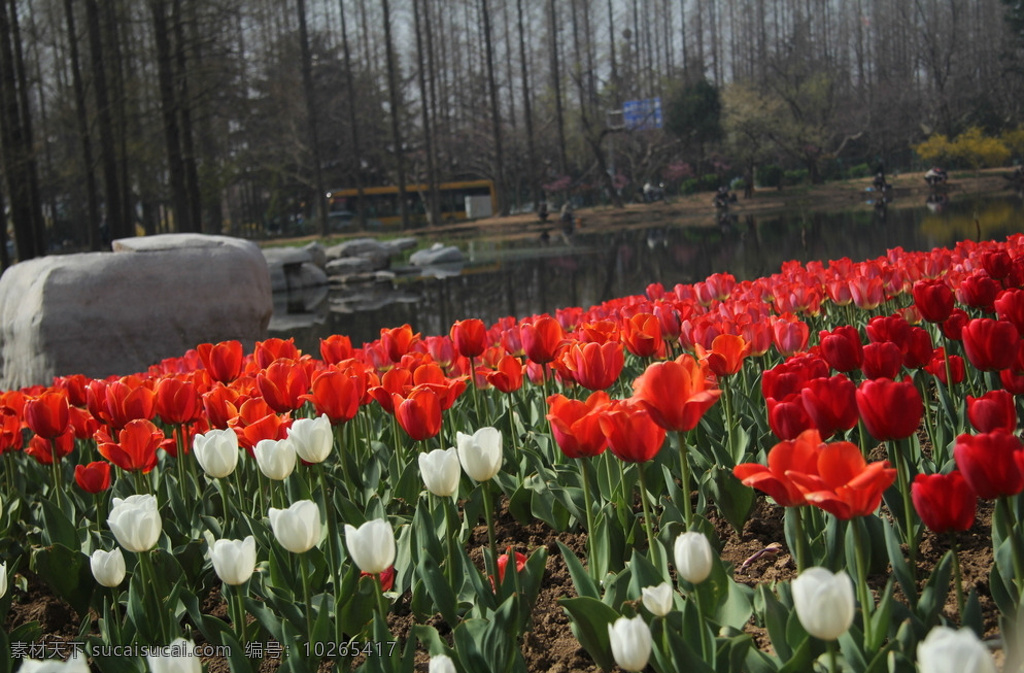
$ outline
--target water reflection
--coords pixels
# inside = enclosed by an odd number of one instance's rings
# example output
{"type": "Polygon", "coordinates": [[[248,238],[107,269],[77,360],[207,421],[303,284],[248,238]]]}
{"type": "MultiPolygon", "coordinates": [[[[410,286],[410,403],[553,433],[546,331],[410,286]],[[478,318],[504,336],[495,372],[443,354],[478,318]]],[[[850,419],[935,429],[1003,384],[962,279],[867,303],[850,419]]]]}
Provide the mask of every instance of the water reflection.
{"type": "Polygon", "coordinates": [[[926,250],[968,238],[1001,238],[1024,229],[1020,197],[973,199],[959,195],[940,204],[928,203],[916,208],[895,208],[889,204],[850,212],[830,213],[811,212],[753,216],[724,213],[716,226],[684,226],[671,222],[608,233],[587,233],[585,226],[569,233],[551,229],[547,236],[515,241],[473,241],[468,244],[466,266],[425,277],[398,276],[393,280],[355,285],[298,298],[282,297],[276,301],[270,336],[293,337],[304,352],[318,353],[319,338],[336,333],[348,334],[356,344],[378,339],[380,328],[408,323],[425,335],[444,333],[456,319],[476,316],[489,324],[506,315],[524,316],[572,306],[588,307],[612,298],[643,293],[649,283],[660,282],[667,286],[698,281],[715,272],[728,272],[743,280],[775,273],[786,260],[868,259],[885,254],[887,249],[900,246],[908,250],[926,250]]]}

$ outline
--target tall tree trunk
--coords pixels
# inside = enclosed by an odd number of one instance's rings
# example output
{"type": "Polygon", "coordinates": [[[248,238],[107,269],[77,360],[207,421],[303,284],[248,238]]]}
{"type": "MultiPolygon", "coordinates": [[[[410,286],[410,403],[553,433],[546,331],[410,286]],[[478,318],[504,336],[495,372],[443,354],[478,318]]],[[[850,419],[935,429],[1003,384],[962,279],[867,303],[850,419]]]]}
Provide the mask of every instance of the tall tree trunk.
{"type": "Polygon", "coordinates": [[[181,150],[181,133],[178,117],[178,104],[175,93],[173,59],[169,37],[166,12],[165,0],[150,0],[150,8],[154,24],[154,36],[157,54],[158,78],[168,167],[172,196],[172,205],[176,228],[180,232],[194,231],[190,219],[191,211],[189,207],[185,181],[184,163],[181,150]]]}
{"type": "Polygon", "coordinates": [[[384,20],[386,55],[392,138],[398,193],[399,208],[402,230],[408,229],[410,225],[408,203],[406,192],[405,160],[400,118],[400,96],[398,88],[398,68],[394,51],[390,7],[389,0],[382,0],[384,20]]]}
{"type": "Polygon", "coordinates": [[[10,0],[12,39],[14,50],[19,106],[25,142],[25,161],[24,168],[28,182],[34,246],[39,255],[46,253],[46,238],[45,223],[42,212],[42,201],[40,192],[37,163],[35,153],[29,88],[27,82],[17,4],[16,0],[10,0]]]}
{"type": "Polygon", "coordinates": [[[339,4],[346,85],[346,110],[348,118],[350,134],[349,138],[351,155],[356,158],[354,172],[354,179],[357,191],[357,201],[355,209],[359,227],[364,230],[367,224],[365,215],[364,200],[364,187],[362,169],[359,163],[360,149],[358,124],[355,105],[355,91],[348,32],[343,0],[339,0],[339,4]]]}
{"type": "Polygon", "coordinates": [[[424,45],[423,34],[424,28],[421,16],[421,0],[413,0],[414,20],[416,36],[416,44],[419,92],[421,101],[421,116],[424,138],[424,145],[427,163],[427,174],[428,194],[426,211],[428,219],[428,225],[434,226],[440,223],[440,213],[433,133],[430,117],[430,104],[425,67],[424,45]]]}
{"type": "Polygon", "coordinates": [[[78,39],[74,14],[74,0],[64,0],[64,5],[76,108],[76,123],[81,146],[87,201],[87,224],[86,228],[88,247],[94,251],[100,250],[101,245],[99,225],[100,220],[95,175],[93,168],[93,158],[91,138],[89,133],[85,91],[82,79],[78,46],[78,39]]]}
{"type": "Polygon", "coordinates": [[[130,236],[131,234],[122,205],[122,198],[119,186],[113,126],[111,115],[99,11],[97,0],[85,0],[86,15],[90,50],[93,87],[96,99],[97,121],[100,133],[100,150],[102,170],[104,182],[104,197],[106,213],[107,235],[111,240],[130,236]]]}
{"type": "Polygon", "coordinates": [[[523,100],[524,118],[526,129],[527,151],[527,179],[529,183],[534,209],[538,208],[540,200],[540,183],[537,168],[537,164],[532,111],[525,40],[524,22],[522,0],[516,0],[520,57],[520,70],[523,100]]]}
{"type": "Polygon", "coordinates": [[[189,67],[186,49],[182,0],[174,0],[172,11],[175,41],[175,55],[177,82],[176,92],[181,123],[182,161],[184,170],[185,191],[189,213],[190,230],[197,233],[202,232],[202,201],[199,183],[192,117],[192,102],[189,83],[189,67]]]}
{"type": "MultiPolygon", "coordinates": [[[[110,58],[106,61],[110,66],[108,74],[113,128],[116,132],[115,139],[118,191],[121,201],[121,211],[125,220],[127,235],[135,235],[132,198],[129,172],[127,104],[125,69],[134,68],[132,54],[125,58],[121,48],[122,36],[119,30],[124,28],[126,21],[118,21],[118,15],[121,4],[115,0],[109,0],[101,6],[101,33],[104,45],[108,47],[110,58]]],[[[129,44],[130,32],[125,30],[124,43],[129,44]]]]}
{"type": "Polygon", "coordinates": [[[497,85],[494,69],[494,59],[490,13],[487,0],[481,0],[481,8],[483,16],[487,74],[492,125],[492,131],[495,147],[495,176],[498,212],[503,216],[508,214],[508,207],[506,203],[504,172],[504,162],[500,112],[497,85]]]}
{"type": "Polygon", "coordinates": [[[549,22],[551,38],[550,49],[552,86],[554,91],[556,111],[556,120],[559,144],[558,149],[558,161],[559,175],[564,176],[567,172],[567,154],[565,130],[561,88],[561,79],[558,54],[559,50],[558,35],[559,33],[555,0],[549,0],[549,22]]]}
{"type": "Polygon", "coordinates": [[[321,236],[326,238],[329,234],[325,198],[325,190],[321,163],[317,115],[312,76],[312,61],[307,28],[305,0],[297,0],[297,5],[300,45],[302,62],[301,66],[303,87],[307,111],[310,146],[309,154],[313,165],[314,213],[321,236]]]}

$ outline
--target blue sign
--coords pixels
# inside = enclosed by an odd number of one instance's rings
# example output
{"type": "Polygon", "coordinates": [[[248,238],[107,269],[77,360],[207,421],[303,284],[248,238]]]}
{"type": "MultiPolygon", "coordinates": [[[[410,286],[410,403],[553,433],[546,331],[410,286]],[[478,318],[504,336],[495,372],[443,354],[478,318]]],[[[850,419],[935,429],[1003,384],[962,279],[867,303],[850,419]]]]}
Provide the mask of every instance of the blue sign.
{"type": "Polygon", "coordinates": [[[660,96],[656,98],[628,101],[623,104],[623,120],[626,128],[632,130],[649,130],[662,128],[663,123],[661,101],[660,96]]]}

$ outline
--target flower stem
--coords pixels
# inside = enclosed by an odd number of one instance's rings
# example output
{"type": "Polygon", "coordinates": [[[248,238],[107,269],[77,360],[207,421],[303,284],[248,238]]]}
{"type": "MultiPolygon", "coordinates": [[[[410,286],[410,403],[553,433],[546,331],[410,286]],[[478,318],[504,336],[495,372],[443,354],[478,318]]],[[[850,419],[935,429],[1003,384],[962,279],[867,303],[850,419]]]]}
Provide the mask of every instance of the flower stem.
{"type": "Polygon", "coordinates": [[[596,533],[593,516],[592,496],[590,489],[588,470],[589,460],[585,457],[580,459],[581,477],[582,477],[584,496],[584,504],[586,512],[587,528],[588,572],[592,579],[597,579],[596,575],[595,552],[595,537],[596,533]]]}
{"type": "Polygon", "coordinates": [[[962,625],[965,605],[962,574],[959,559],[958,539],[956,531],[950,531],[950,540],[953,557],[954,584],[956,595],[958,610],[958,617],[962,625]]]}
{"type": "Polygon", "coordinates": [[[862,612],[863,621],[864,643],[873,643],[871,616],[873,609],[873,602],[870,589],[867,582],[867,575],[868,567],[867,550],[861,528],[862,521],[858,517],[848,522],[853,528],[857,569],[857,590],[862,612]]]}
{"type": "Polygon", "coordinates": [[[497,549],[496,545],[492,498],[490,490],[490,479],[481,485],[483,490],[485,515],[487,526],[489,549],[489,557],[485,558],[485,564],[489,575],[494,581],[496,586],[498,580],[497,561],[497,549]]]}
{"type": "Polygon", "coordinates": [[[309,651],[312,652],[314,647],[313,638],[313,633],[314,623],[312,615],[310,584],[309,576],[312,572],[312,568],[307,569],[301,567],[305,561],[305,554],[299,555],[300,573],[303,590],[304,609],[307,631],[307,642],[309,647],[309,651]]]}
{"type": "Polygon", "coordinates": [[[647,493],[642,462],[637,464],[640,492],[640,496],[644,514],[644,525],[647,535],[652,563],[660,570],[661,568],[658,547],[656,540],[654,536],[651,521],[652,518],[647,500],[647,493]]]}
{"type": "Polygon", "coordinates": [[[690,497],[690,471],[688,461],[688,451],[685,431],[678,431],[678,438],[680,461],[681,488],[683,496],[683,507],[684,523],[686,530],[691,530],[693,521],[693,509],[690,497]]]}
{"type": "MultiPolygon", "coordinates": [[[[909,445],[909,440],[901,440],[893,443],[894,461],[896,463],[899,488],[903,502],[904,516],[904,534],[908,549],[908,563],[911,576],[916,583],[917,571],[916,563],[918,544],[915,521],[915,511],[912,502],[908,461],[909,445]]],[[[912,608],[916,605],[918,596],[908,596],[912,608]]]]}
{"type": "Polygon", "coordinates": [[[788,508],[787,513],[793,515],[796,541],[796,546],[795,555],[798,574],[804,570],[807,566],[807,560],[810,553],[809,546],[809,542],[806,536],[803,520],[803,514],[806,509],[802,506],[788,508]]]}

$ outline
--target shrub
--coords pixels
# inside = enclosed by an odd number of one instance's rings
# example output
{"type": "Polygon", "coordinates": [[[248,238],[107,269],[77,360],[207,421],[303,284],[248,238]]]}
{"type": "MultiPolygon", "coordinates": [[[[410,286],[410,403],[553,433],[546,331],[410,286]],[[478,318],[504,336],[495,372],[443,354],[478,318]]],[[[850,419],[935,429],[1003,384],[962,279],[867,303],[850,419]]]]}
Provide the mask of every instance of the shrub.
{"type": "Polygon", "coordinates": [[[680,186],[680,194],[685,195],[695,194],[698,190],[698,180],[694,178],[690,178],[683,181],[680,186]]]}
{"type": "Polygon", "coordinates": [[[721,179],[718,174],[712,173],[704,174],[699,180],[699,185],[698,187],[699,191],[713,191],[717,190],[721,183],[721,179]]]}
{"type": "Polygon", "coordinates": [[[784,184],[788,186],[792,186],[800,184],[807,181],[809,174],[808,169],[798,169],[794,170],[788,170],[784,172],[784,184]]]}
{"type": "Polygon", "coordinates": [[[763,187],[778,187],[782,185],[784,174],[783,170],[778,165],[765,165],[757,169],[756,174],[756,183],[763,187]]]}
{"type": "Polygon", "coordinates": [[[867,177],[872,174],[870,167],[867,163],[862,163],[850,167],[847,171],[847,178],[854,179],[867,177]]]}

